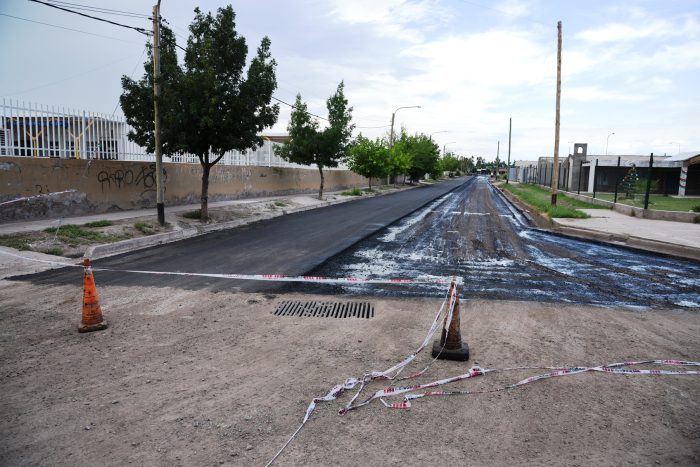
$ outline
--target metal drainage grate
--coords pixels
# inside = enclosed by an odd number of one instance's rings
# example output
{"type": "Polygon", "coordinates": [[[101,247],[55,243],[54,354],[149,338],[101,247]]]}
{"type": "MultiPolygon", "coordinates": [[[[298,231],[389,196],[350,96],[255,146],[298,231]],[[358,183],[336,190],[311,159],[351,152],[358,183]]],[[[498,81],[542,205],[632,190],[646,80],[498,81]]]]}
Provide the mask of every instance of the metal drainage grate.
{"type": "Polygon", "coordinates": [[[368,319],[374,317],[374,309],[373,305],[367,302],[324,302],[308,301],[304,302],[300,301],[284,301],[279,304],[273,314],[279,316],[294,316],[311,317],[334,318],[361,318],[368,319]]]}

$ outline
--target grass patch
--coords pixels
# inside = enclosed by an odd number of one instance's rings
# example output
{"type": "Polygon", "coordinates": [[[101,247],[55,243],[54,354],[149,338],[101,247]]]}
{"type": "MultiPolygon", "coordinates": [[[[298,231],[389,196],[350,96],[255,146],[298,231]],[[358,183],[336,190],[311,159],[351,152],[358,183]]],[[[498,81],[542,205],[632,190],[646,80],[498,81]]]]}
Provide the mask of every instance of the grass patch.
{"type": "Polygon", "coordinates": [[[108,220],[100,220],[92,222],[91,222],[84,224],[83,223],[83,227],[94,228],[104,227],[113,225],[113,222],[108,220]]]}
{"type": "Polygon", "coordinates": [[[287,206],[287,203],[278,200],[274,202],[274,205],[278,207],[282,207],[287,206]]]}
{"type": "Polygon", "coordinates": [[[63,254],[63,249],[62,249],[58,247],[54,247],[50,248],[43,252],[46,254],[58,256],[62,256],[63,254]]]}
{"type": "Polygon", "coordinates": [[[201,219],[201,209],[196,209],[196,210],[183,213],[182,216],[189,219],[201,219]]]}
{"type": "MultiPolygon", "coordinates": [[[[674,197],[655,194],[651,194],[649,198],[649,209],[658,210],[690,212],[688,211],[700,212],[700,205],[698,205],[698,199],[679,197],[674,197]]],[[[642,208],[644,207],[644,193],[638,194],[632,199],[623,198],[621,194],[618,194],[617,203],[642,208]]],[[[609,201],[614,201],[614,194],[604,193],[595,195],[597,198],[609,201]]]]}
{"type": "Polygon", "coordinates": [[[577,208],[604,209],[603,207],[574,199],[558,193],[556,206],[551,205],[551,192],[548,190],[535,185],[527,184],[508,184],[501,186],[540,212],[548,214],[552,218],[589,218],[590,216],[582,211],[578,211],[577,208]]]}
{"type": "Polygon", "coordinates": [[[362,196],[363,192],[360,188],[354,186],[351,190],[342,192],[341,195],[348,196],[362,196]]]}
{"type": "Polygon", "coordinates": [[[22,251],[27,251],[31,250],[30,239],[26,237],[13,235],[4,235],[0,237],[0,245],[22,251]]]}
{"type": "Polygon", "coordinates": [[[57,227],[51,227],[44,230],[44,232],[54,234],[58,231],[57,237],[62,241],[69,244],[75,243],[75,241],[86,239],[86,240],[97,241],[102,240],[104,236],[99,232],[84,229],[77,225],[73,224],[67,224],[57,227]]]}
{"type": "Polygon", "coordinates": [[[155,227],[150,224],[142,222],[137,222],[134,224],[134,228],[135,228],[139,231],[145,235],[152,235],[156,233],[155,227]]]}

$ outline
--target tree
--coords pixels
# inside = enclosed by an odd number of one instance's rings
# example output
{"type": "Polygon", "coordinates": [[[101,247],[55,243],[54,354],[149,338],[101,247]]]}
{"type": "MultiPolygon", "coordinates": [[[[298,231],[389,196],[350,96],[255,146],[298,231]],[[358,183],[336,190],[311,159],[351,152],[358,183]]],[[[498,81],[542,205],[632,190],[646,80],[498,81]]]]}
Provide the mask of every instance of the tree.
{"type": "Polygon", "coordinates": [[[371,181],[372,177],[380,178],[390,173],[391,167],[390,152],[384,141],[379,139],[371,140],[365,137],[360,134],[350,148],[350,157],[347,162],[350,170],[369,179],[369,187],[371,191],[371,181]]]}
{"type": "Polygon", "coordinates": [[[460,166],[460,161],[453,153],[449,152],[445,154],[441,160],[441,167],[442,171],[447,171],[453,174],[459,170],[460,166]]]}
{"type": "Polygon", "coordinates": [[[321,131],[317,121],[313,120],[299,94],[297,95],[288,126],[289,141],[285,145],[275,148],[275,153],[288,161],[304,165],[316,164],[320,175],[319,199],[322,199],[324,186],[323,167],[337,167],[340,160],[347,157],[352,130],[351,117],[352,107],[348,107],[348,102],[344,95],[344,84],[341,80],[335,93],[326,100],[329,125],[321,131]]]}
{"type": "Polygon", "coordinates": [[[412,156],[405,142],[400,139],[390,150],[390,169],[389,174],[393,177],[400,175],[405,176],[403,181],[405,184],[405,177],[409,172],[412,165],[412,156]]]}
{"type": "Polygon", "coordinates": [[[636,166],[633,164],[631,168],[627,172],[620,183],[622,190],[625,194],[625,198],[634,199],[635,195],[637,191],[637,187],[639,178],[636,170],[636,166]]]}
{"type": "MultiPolygon", "coordinates": [[[[127,137],[151,153],[155,153],[154,120],[153,63],[153,44],[147,43],[147,60],[144,64],[145,73],[141,79],[137,82],[127,76],[122,76],[121,81],[123,92],[120,97],[120,104],[127,123],[131,127],[127,137]]],[[[177,115],[177,86],[182,76],[182,71],[177,61],[175,37],[170,29],[165,26],[161,27],[160,60],[161,69],[160,78],[161,91],[159,101],[161,113],[162,154],[169,155],[176,153],[176,136],[173,132],[174,122],[177,115]]]]}
{"type": "MultiPolygon", "coordinates": [[[[203,221],[208,219],[208,187],[211,168],[230,150],[244,151],[262,144],[262,139],[258,134],[275,123],[279,112],[279,105],[269,105],[277,84],[275,73],[276,63],[270,53],[270,39],[264,37],[245,75],[244,70],[248,53],[245,38],[237,34],[235,27],[235,13],[230,5],[219,9],[215,17],[210,13],[205,15],[196,7],[185,54],[184,70],[179,70],[172,40],[172,54],[166,46],[166,36],[161,43],[161,69],[163,84],[162,128],[163,153],[185,152],[197,155],[202,166],[201,217],[203,221]]],[[[137,83],[122,79],[124,91],[121,99],[123,112],[136,131],[129,138],[140,144],[152,145],[152,100],[146,105],[146,90],[152,95],[152,74],[137,83]]],[[[147,74],[152,73],[146,65],[147,74]]]]}
{"type": "Polygon", "coordinates": [[[439,171],[439,148],[437,144],[433,143],[427,135],[421,134],[417,134],[410,137],[408,146],[412,156],[412,164],[409,173],[410,179],[416,181],[428,174],[432,176],[437,176],[439,171]]]}

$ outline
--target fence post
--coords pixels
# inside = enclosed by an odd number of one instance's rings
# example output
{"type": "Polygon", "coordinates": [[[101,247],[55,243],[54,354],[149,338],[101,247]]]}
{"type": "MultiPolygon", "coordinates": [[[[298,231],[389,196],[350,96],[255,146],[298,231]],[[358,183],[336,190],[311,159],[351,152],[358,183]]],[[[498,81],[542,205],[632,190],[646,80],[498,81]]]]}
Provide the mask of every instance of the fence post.
{"type": "Polygon", "coordinates": [[[618,194],[618,190],[620,179],[619,170],[621,161],[621,157],[619,155],[618,158],[617,165],[618,171],[615,183],[614,202],[615,203],[617,202],[618,194]]]}
{"type": "Polygon", "coordinates": [[[578,186],[578,194],[580,194],[581,190],[581,183],[582,173],[583,161],[584,160],[580,161],[579,175],[578,186]]]}
{"type": "Polygon", "coordinates": [[[647,179],[646,191],[645,196],[644,209],[647,210],[648,208],[650,192],[653,163],[653,153],[651,153],[650,158],[647,179]]]}
{"type": "Polygon", "coordinates": [[[596,193],[598,173],[598,159],[596,159],[595,170],[594,174],[593,175],[593,197],[595,200],[596,196],[596,193]]]}

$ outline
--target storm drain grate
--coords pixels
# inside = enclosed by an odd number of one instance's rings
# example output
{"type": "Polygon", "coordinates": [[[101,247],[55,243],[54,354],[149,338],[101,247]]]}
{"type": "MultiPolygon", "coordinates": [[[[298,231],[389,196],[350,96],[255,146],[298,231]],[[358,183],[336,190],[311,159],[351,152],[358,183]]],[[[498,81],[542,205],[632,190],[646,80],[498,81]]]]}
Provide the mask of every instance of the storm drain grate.
{"type": "Polygon", "coordinates": [[[278,304],[273,314],[279,316],[292,316],[311,317],[334,318],[361,318],[368,319],[374,317],[374,309],[373,305],[367,302],[337,302],[299,301],[285,301],[278,304]]]}

